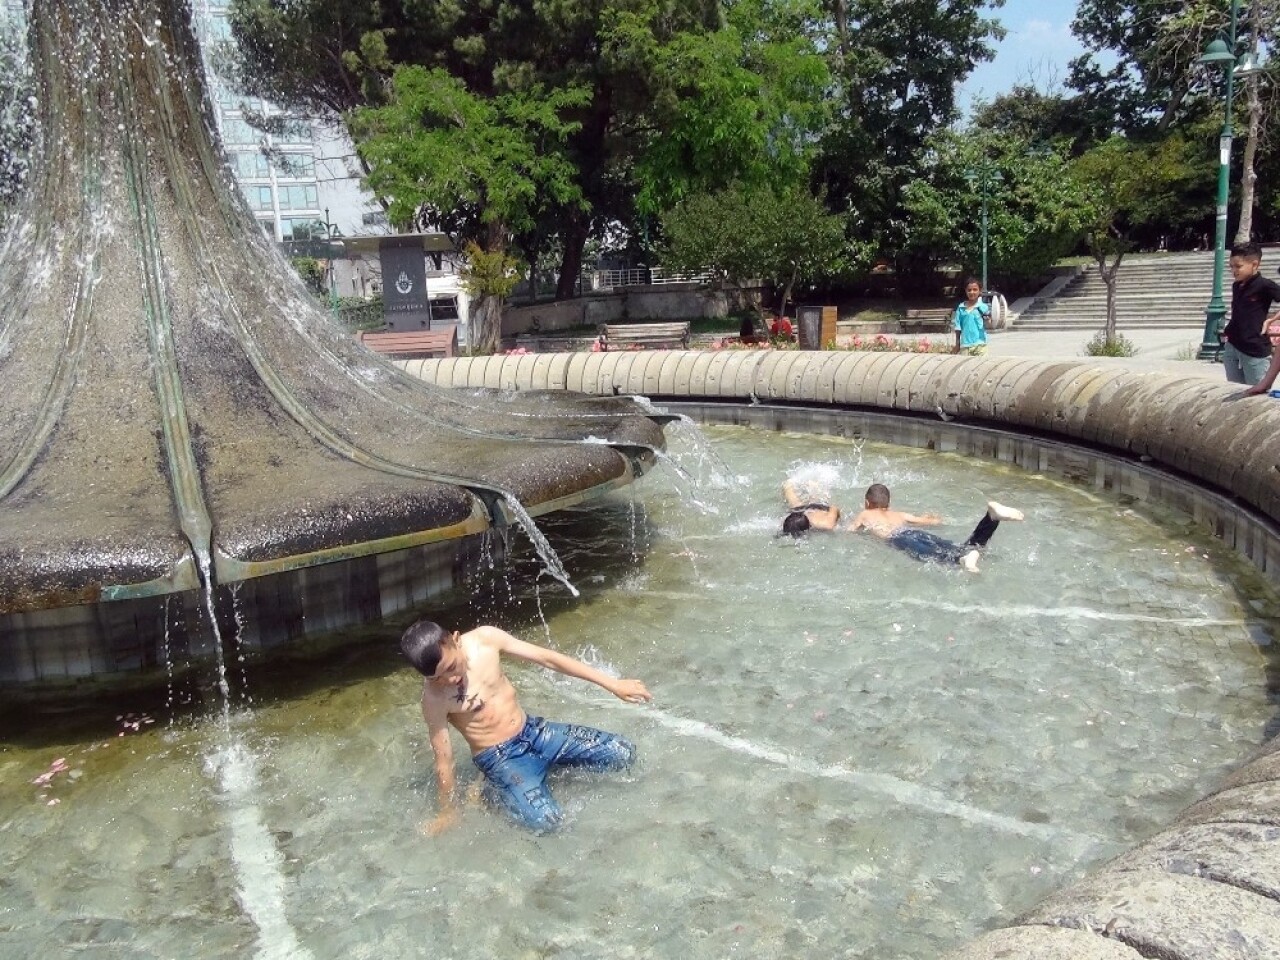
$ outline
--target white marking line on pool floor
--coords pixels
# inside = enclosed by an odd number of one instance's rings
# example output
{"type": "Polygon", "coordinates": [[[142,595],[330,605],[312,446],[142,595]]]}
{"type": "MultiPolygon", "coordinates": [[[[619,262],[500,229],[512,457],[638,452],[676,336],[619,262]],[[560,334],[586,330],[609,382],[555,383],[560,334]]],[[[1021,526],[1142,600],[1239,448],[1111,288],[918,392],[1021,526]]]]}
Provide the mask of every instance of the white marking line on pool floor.
{"type": "MultiPolygon", "coordinates": [[[[955,604],[924,599],[900,598],[893,602],[906,606],[918,606],[946,612],[991,614],[1000,617],[1048,617],[1052,618],[1122,622],[1154,623],[1175,626],[1201,627],[1224,626],[1244,626],[1260,621],[1240,619],[1227,619],[1204,617],[1177,617],[1104,611],[1081,606],[1047,607],[1028,605],[955,604]]],[[[885,603],[877,601],[865,605],[883,608],[885,603]]],[[[850,604],[856,607],[863,604],[850,604]]]]}
{"type": "Polygon", "coordinates": [[[975,824],[987,826],[999,832],[1054,842],[1070,841],[1083,846],[1096,845],[1100,839],[1049,825],[1031,823],[955,801],[941,792],[887,775],[849,769],[836,765],[818,763],[801,756],[725,733],[706,723],[672,715],[658,709],[651,709],[644,714],[677,733],[713,742],[732,751],[766,761],[809,776],[845,782],[880,793],[908,806],[975,824]]]}
{"type": "Polygon", "coordinates": [[[313,955],[299,943],[297,935],[288,919],[285,907],[286,878],[281,868],[283,858],[263,820],[255,795],[258,783],[256,759],[242,743],[234,742],[210,754],[207,764],[217,775],[228,812],[231,856],[237,875],[239,901],[259,930],[258,960],[309,960],[313,955]]]}
{"type": "MultiPolygon", "coordinates": [[[[765,761],[812,777],[845,782],[891,798],[907,806],[990,828],[996,831],[1059,844],[1069,842],[1085,849],[1109,842],[1101,838],[1046,824],[1036,824],[961,803],[938,791],[888,775],[855,770],[831,764],[822,764],[766,744],[762,744],[728,734],[707,723],[670,714],[658,707],[651,706],[643,710],[643,716],[678,734],[714,743],[731,751],[765,761]]],[[[619,703],[591,699],[592,704],[620,707],[619,703]]]]}

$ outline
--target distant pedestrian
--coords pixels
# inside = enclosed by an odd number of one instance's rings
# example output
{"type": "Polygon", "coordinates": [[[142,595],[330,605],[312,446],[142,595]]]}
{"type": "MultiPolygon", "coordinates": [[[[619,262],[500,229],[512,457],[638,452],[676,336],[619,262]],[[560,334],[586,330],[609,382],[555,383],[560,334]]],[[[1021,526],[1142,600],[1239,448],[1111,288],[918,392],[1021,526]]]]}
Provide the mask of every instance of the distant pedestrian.
{"type": "Polygon", "coordinates": [[[958,304],[953,315],[953,324],[956,339],[954,353],[965,353],[971,356],[981,356],[987,352],[987,339],[985,329],[985,322],[990,313],[990,306],[983,301],[981,283],[975,278],[969,278],[965,284],[966,299],[958,304]]]}
{"type": "Polygon", "coordinates": [[[1225,342],[1223,360],[1226,378],[1229,382],[1257,385],[1268,372],[1273,346],[1266,332],[1268,323],[1280,316],[1280,311],[1272,312],[1270,307],[1280,301],[1280,284],[1260,274],[1262,249],[1255,243],[1244,243],[1232,248],[1229,264],[1233,277],[1230,319],[1219,335],[1225,342]]]}

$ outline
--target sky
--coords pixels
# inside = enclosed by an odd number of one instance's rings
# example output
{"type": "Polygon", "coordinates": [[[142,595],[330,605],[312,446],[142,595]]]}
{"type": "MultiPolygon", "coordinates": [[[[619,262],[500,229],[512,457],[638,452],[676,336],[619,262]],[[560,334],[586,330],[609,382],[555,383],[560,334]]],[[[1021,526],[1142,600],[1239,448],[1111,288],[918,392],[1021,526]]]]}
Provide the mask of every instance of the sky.
{"type": "Polygon", "coordinates": [[[1029,82],[1042,91],[1049,91],[1065,84],[1070,60],[1084,51],[1069,29],[1077,7],[1077,0],[1007,0],[994,14],[1007,30],[1005,38],[996,45],[996,54],[993,61],[979,65],[959,90],[958,105],[966,115],[974,99],[990,99],[1009,90],[1016,84],[1029,82]]]}

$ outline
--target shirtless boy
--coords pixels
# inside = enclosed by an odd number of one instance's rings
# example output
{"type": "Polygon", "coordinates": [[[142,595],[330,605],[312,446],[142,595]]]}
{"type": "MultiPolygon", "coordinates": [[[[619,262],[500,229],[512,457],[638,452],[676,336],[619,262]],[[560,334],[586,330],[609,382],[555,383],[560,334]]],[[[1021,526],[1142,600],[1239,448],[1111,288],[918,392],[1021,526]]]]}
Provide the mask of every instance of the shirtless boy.
{"type": "Polygon", "coordinates": [[[613,678],[571,657],[521,640],[493,626],[480,626],[466,633],[449,632],[433,622],[421,619],[406,630],[401,640],[401,651],[425,678],[421,706],[434,755],[439,795],[440,812],[424,829],[433,836],[456,823],[460,815],[455,800],[455,770],[449,726],[456,728],[471,749],[473,761],[485,777],[485,798],[501,806],[518,822],[541,833],[559,826],[564,816],[546,785],[546,776],[554,765],[606,772],[628,767],[634,759],[635,745],[622,737],[588,727],[556,723],[525,714],[500,664],[501,653],[594,683],[628,703],[648,702],[653,698],[641,680],[613,678]]]}
{"type": "Polygon", "coordinates": [[[793,479],[788,479],[783,485],[783,493],[790,511],[783,521],[782,534],[799,537],[811,529],[828,531],[836,529],[840,516],[839,508],[830,504],[828,497],[824,494],[807,485],[802,491],[793,479]]]}
{"type": "Polygon", "coordinates": [[[915,514],[890,509],[890,490],[882,484],[874,484],[866,491],[863,509],[848,526],[851,531],[865,530],[920,560],[962,565],[966,571],[977,573],[980,550],[990,539],[1002,520],[1024,520],[1022,512],[993,501],[988,502],[986,512],[964,544],[957,544],[915,527],[943,523],[942,519],[934,514],[915,514]]]}

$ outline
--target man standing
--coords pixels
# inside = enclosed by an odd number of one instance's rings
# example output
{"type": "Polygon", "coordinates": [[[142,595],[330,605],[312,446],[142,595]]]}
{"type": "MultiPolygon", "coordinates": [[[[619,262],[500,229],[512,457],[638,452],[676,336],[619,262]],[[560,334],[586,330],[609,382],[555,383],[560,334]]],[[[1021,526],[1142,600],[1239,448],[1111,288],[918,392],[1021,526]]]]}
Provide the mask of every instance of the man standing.
{"type": "Polygon", "coordinates": [[[456,728],[470,747],[473,761],[486,778],[485,796],[523,825],[541,833],[558,827],[564,815],[546,785],[547,774],[555,765],[599,772],[624,769],[634,761],[635,746],[623,737],[588,727],[558,723],[526,715],[500,665],[501,653],[594,683],[627,702],[640,703],[653,699],[642,681],[615,678],[563,654],[520,640],[496,627],[480,626],[466,633],[448,632],[434,622],[419,620],[401,638],[401,650],[424,678],[421,705],[435,759],[440,805],[439,815],[424,828],[433,836],[457,822],[459,815],[454,795],[455,773],[449,726],[456,728]]]}
{"type": "Polygon", "coordinates": [[[1233,276],[1231,316],[1221,334],[1225,341],[1223,360],[1227,381],[1256,386],[1268,371],[1272,350],[1266,331],[1271,305],[1280,301],[1280,284],[1260,275],[1261,249],[1256,243],[1245,243],[1232,248],[1229,264],[1233,276]]]}

